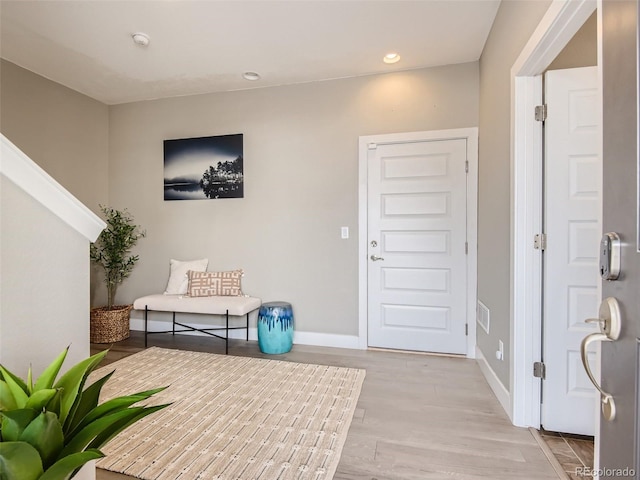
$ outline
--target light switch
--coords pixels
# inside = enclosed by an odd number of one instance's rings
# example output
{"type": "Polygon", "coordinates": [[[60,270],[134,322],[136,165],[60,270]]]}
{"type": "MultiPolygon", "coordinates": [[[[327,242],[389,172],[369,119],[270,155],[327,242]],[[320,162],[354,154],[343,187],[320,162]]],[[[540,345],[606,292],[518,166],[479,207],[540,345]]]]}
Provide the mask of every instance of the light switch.
{"type": "Polygon", "coordinates": [[[341,227],[341,238],[344,239],[348,239],[349,237],[349,227],[345,226],[341,227]]]}

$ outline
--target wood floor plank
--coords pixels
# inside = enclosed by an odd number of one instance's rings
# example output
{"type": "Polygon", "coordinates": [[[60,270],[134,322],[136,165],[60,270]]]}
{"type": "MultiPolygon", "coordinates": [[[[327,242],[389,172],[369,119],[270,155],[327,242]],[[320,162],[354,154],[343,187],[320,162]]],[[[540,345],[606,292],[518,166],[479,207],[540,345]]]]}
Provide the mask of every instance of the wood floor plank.
{"type": "MultiPolygon", "coordinates": [[[[295,345],[291,352],[283,355],[265,355],[260,353],[256,342],[230,341],[230,354],[365,369],[367,374],[334,480],[413,480],[450,479],[469,480],[522,478],[527,480],[558,479],[557,475],[529,430],[513,427],[483,377],[475,361],[459,357],[432,356],[390,351],[355,350],[295,345]]],[[[159,335],[153,338],[153,345],[164,347],[224,354],[224,343],[206,338],[183,335],[159,335]]],[[[131,338],[112,346],[106,360],[111,362],[142,349],[143,339],[139,332],[132,332],[131,338]]],[[[97,480],[121,480],[132,478],[99,470],[97,480]]],[[[92,345],[93,353],[108,345],[92,345]]]]}
{"type": "Polygon", "coordinates": [[[594,441],[583,440],[571,438],[565,438],[565,440],[575,454],[585,467],[593,468],[594,462],[594,441]]]}
{"type": "MultiPolygon", "coordinates": [[[[424,447],[409,447],[400,443],[380,441],[376,453],[376,460],[387,465],[409,466],[416,470],[420,470],[424,472],[441,473],[445,479],[454,476],[474,476],[482,478],[514,478],[518,476],[528,478],[529,474],[535,473],[531,468],[531,464],[527,465],[524,457],[518,449],[513,449],[508,456],[503,452],[496,456],[497,449],[492,451],[464,448],[449,449],[436,442],[424,447]]],[[[541,476],[536,478],[557,478],[554,470],[545,477],[541,476]]]]}

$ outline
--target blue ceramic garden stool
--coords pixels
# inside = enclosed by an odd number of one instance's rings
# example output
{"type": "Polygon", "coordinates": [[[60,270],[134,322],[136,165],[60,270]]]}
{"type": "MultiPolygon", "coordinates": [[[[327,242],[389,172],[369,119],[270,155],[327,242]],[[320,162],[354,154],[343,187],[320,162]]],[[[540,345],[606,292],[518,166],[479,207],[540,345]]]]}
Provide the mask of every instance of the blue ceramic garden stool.
{"type": "Polygon", "coordinates": [[[294,321],[291,303],[281,302],[270,302],[264,304],[260,307],[257,322],[258,341],[261,352],[268,354],[282,354],[290,351],[293,343],[293,333],[294,321]]]}

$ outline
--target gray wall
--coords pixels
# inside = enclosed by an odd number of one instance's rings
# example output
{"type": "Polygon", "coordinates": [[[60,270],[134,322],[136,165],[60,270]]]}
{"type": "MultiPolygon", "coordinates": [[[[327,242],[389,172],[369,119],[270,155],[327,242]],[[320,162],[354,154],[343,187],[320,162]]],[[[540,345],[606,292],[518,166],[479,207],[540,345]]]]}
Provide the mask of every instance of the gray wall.
{"type": "Polygon", "coordinates": [[[489,308],[491,321],[489,336],[479,327],[477,335],[478,347],[506,388],[510,390],[509,366],[511,361],[510,334],[510,122],[511,115],[510,98],[510,71],[512,66],[549,6],[551,1],[506,1],[502,2],[480,60],[480,109],[479,172],[478,267],[478,298],[489,308]],[[495,356],[499,340],[504,341],[504,361],[498,361],[495,356]]]}
{"type": "Polygon", "coordinates": [[[107,202],[108,186],[108,106],[4,60],[0,60],[0,131],[19,148],[77,198],[93,211],[98,211],[98,204],[107,202]]]}
{"type": "Polygon", "coordinates": [[[467,64],[366,77],[118,105],[110,108],[109,201],[115,208],[127,207],[148,233],[139,243],[140,264],[119,290],[117,302],[128,302],[141,295],[162,292],[166,285],[170,259],[210,258],[209,270],[245,269],[244,290],[267,301],[284,300],[293,303],[298,331],[348,335],[358,335],[358,277],[357,238],[358,212],[358,136],[376,134],[468,127],[478,125],[478,62],[467,64]],[[163,202],[163,140],[226,134],[244,133],[245,198],[237,199],[163,202]],[[340,240],[340,226],[350,227],[351,239],[340,240]]]}
{"type": "Polygon", "coordinates": [[[0,363],[26,378],[28,366],[32,364],[35,377],[66,347],[71,346],[64,366],[65,370],[89,355],[89,273],[88,242],[86,238],[74,230],[5,177],[0,175],[0,230],[2,234],[0,245],[0,363]]]}
{"type": "MultiPolygon", "coordinates": [[[[129,209],[149,234],[136,248],[142,259],[130,279],[119,290],[118,301],[127,302],[142,294],[164,291],[170,259],[210,258],[210,269],[245,268],[244,290],[267,300],[283,299],[293,302],[300,331],[358,335],[357,288],[357,245],[358,135],[478,126],[478,63],[299,85],[153,101],[108,107],[8,62],[1,61],[0,128],[5,135],[94,212],[101,203],[129,209]],[[163,202],[162,140],[229,133],[245,134],[245,199],[163,202]],[[340,226],[350,226],[351,239],[340,240],[340,226]]],[[[94,275],[92,290],[93,305],[104,302],[104,287],[96,288],[94,275]]]]}
{"type": "MultiPolygon", "coordinates": [[[[33,364],[34,371],[39,372],[67,346],[71,346],[65,369],[89,355],[89,265],[87,240],[64,223],[11,182],[2,177],[0,188],[0,272],[0,362],[25,374],[29,363],[33,364]]],[[[66,188],[94,211],[98,204],[107,201],[108,131],[108,107],[103,104],[3,60],[0,64],[0,131],[66,188]]]]}
{"type": "MultiPolygon", "coordinates": [[[[44,170],[94,212],[98,213],[99,204],[108,204],[108,129],[109,107],[101,103],[4,60],[0,60],[0,131],[44,170]]],[[[106,292],[99,275],[93,275],[91,281],[91,297],[95,304],[104,304],[106,297],[106,292]]]]}

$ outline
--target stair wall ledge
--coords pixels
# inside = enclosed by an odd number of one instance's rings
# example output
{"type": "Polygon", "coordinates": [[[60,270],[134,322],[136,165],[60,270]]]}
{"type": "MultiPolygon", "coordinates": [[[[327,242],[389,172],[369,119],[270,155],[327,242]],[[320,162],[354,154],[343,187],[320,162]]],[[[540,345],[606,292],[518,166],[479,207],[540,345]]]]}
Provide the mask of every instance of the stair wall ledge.
{"type": "Polygon", "coordinates": [[[100,233],[107,225],[88,208],[48,174],[0,132],[0,173],[36,200],[70,226],[87,238],[90,242],[94,242],[100,233]]]}

